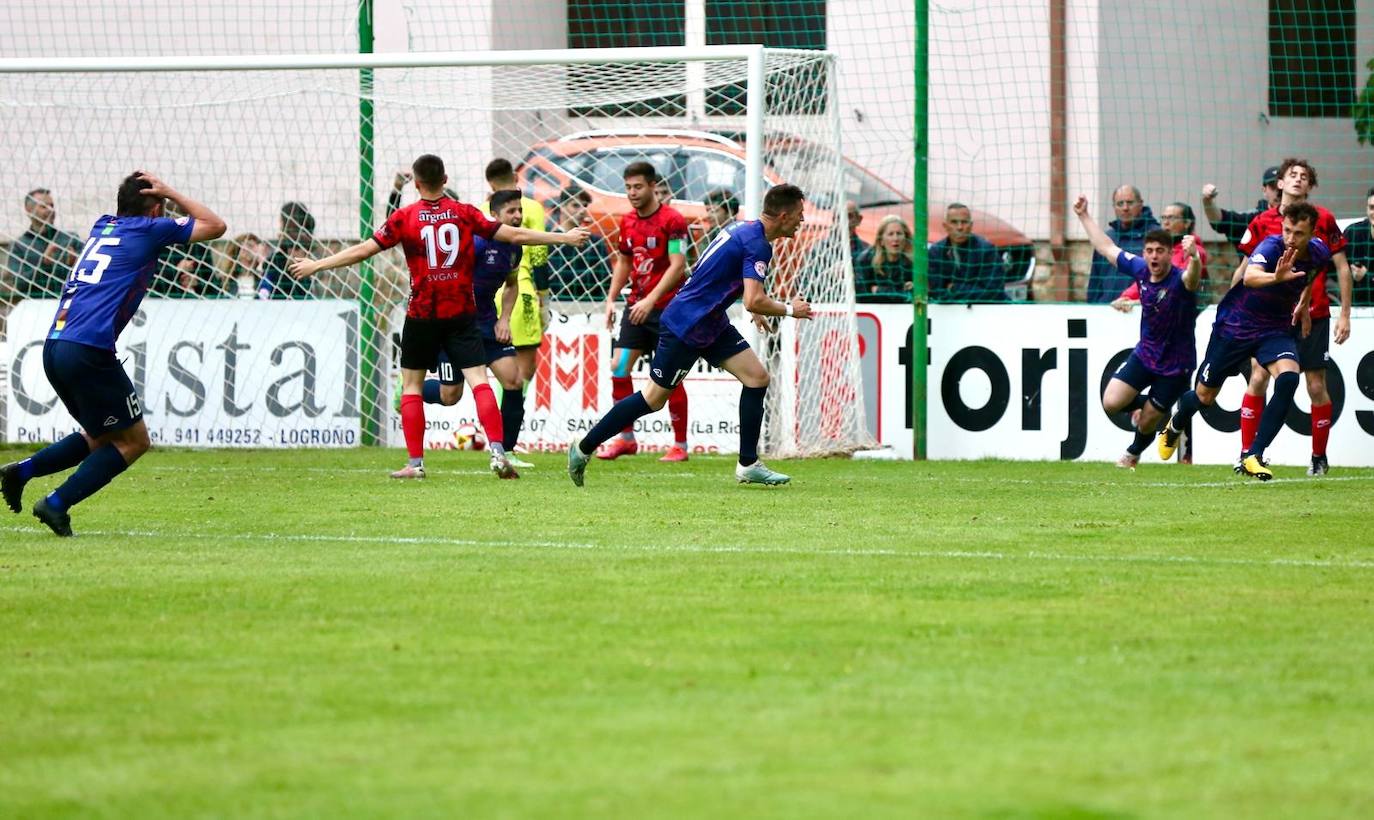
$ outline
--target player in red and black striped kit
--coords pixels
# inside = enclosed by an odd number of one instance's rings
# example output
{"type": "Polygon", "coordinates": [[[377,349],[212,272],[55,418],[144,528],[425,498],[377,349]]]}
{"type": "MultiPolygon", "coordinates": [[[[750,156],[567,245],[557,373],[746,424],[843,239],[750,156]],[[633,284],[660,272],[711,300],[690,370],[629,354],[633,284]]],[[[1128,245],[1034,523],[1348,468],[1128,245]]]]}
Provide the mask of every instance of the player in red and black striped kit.
{"type": "Polygon", "coordinates": [[[584,244],[590,234],[580,227],[564,233],[538,231],[496,223],[471,206],[457,201],[443,192],[447,179],[441,158],[427,153],[415,160],[412,169],[421,200],[391,214],[373,237],[319,261],[297,259],[290,264],[290,273],[299,279],[324,270],[352,265],[400,243],[412,278],[401,344],[402,393],[401,420],[409,456],[408,465],[390,475],[399,479],[423,479],[424,404],[421,396],[426,372],[435,367],[442,349],[470,387],[491,451],[491,470],[501,478],[518,478],[501,444],[503,438],[502,417],[486,375],[485,351],[477,323],[473,291],[474,237],[521,245],[584,244]]]}
{"type": "MultiPolygon", "coordinates": [[[[607,330],[615,328],[615,301],[628,283],[630,287],[613,351],[612,396],[617,403],[634,392],[630,372],[640,357],[653,352],[659,344],[661,311],[672,301],[685,277],[688,226],[683,216],[658,198],[655,185],[661,180],[653,164],[641,161],[628,164],[623,172],[626,194],[634,210],[622,216],[617,251],[605,308],[607,330]]],[[[676,443],[659,461],[678,462],[687,460],[688,401],[685,389],[680,383],[667,400],[676,443]]],[[[598,458],[612,459],[639,451],[632,428],[628,427],[599,450],[598,458]]]]}
{"type": "MultiPolygon", "coordinates": [[[[1325,289],[1326,271],[1321,269],[1312,282],[1310,308],[1311,330],[1297,341],[1299,364],[1306,381],[1311,407],[1312,458],[1307,475],[1318,476],[1328,473],[1327,445],[1332,419],[1332,405],[1325,378],[1332,333],[1330,301],[1325,289]]],[[[1284,210],[1291,204],[1308,201],[1308,194],[1317,184],[1316,169],[1306,159],[1288,158],[1280,164],[1278,180],[1280,198],[1273,208],[1261,212],[1253,218],[1237,248],[1248,257],[1265,238],[1282,234],[1284,210]]],[[[1314,236],[1323,241],[1331,252],[1332,265],[1337,272],[1341,303],[1334,330],[1335,343],[1343,344],[1350,335],[1350,312],[1353,282],[1345,250],[1346,241],[1330,211],[1314,204],[1318,214],[1314,236]]],[[[1260,427],[1270,375],[1264,367],[1253,367],[1241,408],[1242,453],[1248,450],[1260,427]]]]}

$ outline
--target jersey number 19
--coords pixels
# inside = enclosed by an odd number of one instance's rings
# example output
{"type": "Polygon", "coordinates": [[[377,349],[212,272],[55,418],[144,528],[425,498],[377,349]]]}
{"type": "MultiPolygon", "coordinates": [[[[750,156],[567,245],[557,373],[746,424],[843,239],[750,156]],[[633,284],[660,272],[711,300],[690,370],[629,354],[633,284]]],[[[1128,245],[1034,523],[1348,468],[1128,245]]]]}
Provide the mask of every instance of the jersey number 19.
{"type": "Polygon", "coordinates": [[[438,225],[426,225],[420,230],[420,235],[425,244],[428,264],[431,270],[452,267],[458,256],[461,240],[458,225],[449,221],[438,225]],[[447,255],[441,266],[438,262],[438,256],[441,251],[447,255]]]}

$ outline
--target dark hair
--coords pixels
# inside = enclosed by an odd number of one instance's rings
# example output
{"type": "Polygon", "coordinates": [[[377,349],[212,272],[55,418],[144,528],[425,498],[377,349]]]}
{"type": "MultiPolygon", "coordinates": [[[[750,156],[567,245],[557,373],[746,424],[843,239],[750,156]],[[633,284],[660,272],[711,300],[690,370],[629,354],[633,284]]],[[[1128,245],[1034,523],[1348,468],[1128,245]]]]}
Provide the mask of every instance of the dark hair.
{"type": "Polygon", "coordinates": [[[122,182],[118,191],[116,216],[143,216],[148,214],[162,201],[162,197],[146,195],[141,193],[150,186],[140,173],[136,172],[126,177],[122,182]]]}
{"type": "Polygon", "coordinates": [[[646,161],[635,161],[627,165],[623,173],[623,179],[628,180],[634,177],[641,177],[651,184],[658,182],[660,178],[656,168],[650,163],[646,161]]]}
{"type": "Polygon", "coordinates": [[[570,201],[575,200],[586,206],[592,204],[592,197],[590,193],[580,187],[574,185],[565,190],[562,198],[559,203],[559,206],[570,201]]]}
{"type": "Polygon", "coordinates": [[[1370,187],[1372,188],[1369,188],[1366,194],[1366,198],[1370,197],[1374,197],[1374,187],[1370,187]]]}
{"type": "Polygon", "coordinates": [[[305,204],[297,201],[288,201],[281,206],[280,217],[283,225],[288,228],[294,228],[298,233],[313,238],[316,224],[315,219],[305,204]]]}
{"type": "Polygon", "coordinates": [[[47,195],[51,196],[51,191],[44,187],[37,187],[30,190],[25,194],[24,203],[26,207],[33,201],[37,195],[47,195]]]}
{"type": "Polygon", "coordinates": [[[1188,223],[1190,231],[1196,224],[1195,215],[1190,205],[1185,202],[1171,202],[1168,207],[1176,207],[1180,209],[1182,213],[1182,218],[1188,223]]]}
{"type": "Polygon", "coordinates": [[[424,154],[417,158],[412,165],[412,170],[416,182],[430,189],[437,188],[443,184],[446,174],[443,160],[438,156],[431,154],[424,154]]]}
{"type": "Polygon", "coordinates": [[[506,189],[496,191],[491,194],[489,198],[489,207],[492,218],[496,218],[499,211],[511,202],[519,202],[523,196],[519,190],[506,189]]]}
{"type": "Polygon", "coordinates": [[[1144,238],[1142,247],[1152,243],[1157,243],[1171,249],[1174,243],[1173,236],[1166,230],[1161,228],[1149,231],[1144,238]]]}
{"type": "Polygon", "coordinates": [[[767,215],[776,217],[793,208],[805,199],[804,193],[798,186],[790,184],[782,184],[773,187],[768,190],[764,198],[762,212],[767,215]]]}
{"type": "Polygon", "coordinates": [[[486,165],[484,174],[487,182],[499,182],[512,180],[515,176],[514,168],[509,160],[504,158],[495,158],[486,165]]]}
{"type": "Polygon", "coordinates": [[[1306,202],[1299,202],[1290,205],[1286,208],[1283,215],[1285,220],[1296,223],[1301,222],[1307,222],[1315,228],[1318,220],[1318,212],[1315,206],[1306,202]]]}
{"type": "Polygon", "coordinates": [[[729,188],[718,188],[710,191],[706,194],[704,202],[709,206],[723,206],[733,216],[737,215],[740,208],[740,204],[734,193],[729,188]]]}
{"type": "Polygon", "coordinates": [[[1307,171],[1311,182],[1311,187],[1318,187],[1318,181],[1317,173],[1310,161],[1304,158],[1289,157],[1284,159],[1280,165],[1279,170],[1279,179],[1282,179],[1292,167],[1302,167],[1307,171]]]}

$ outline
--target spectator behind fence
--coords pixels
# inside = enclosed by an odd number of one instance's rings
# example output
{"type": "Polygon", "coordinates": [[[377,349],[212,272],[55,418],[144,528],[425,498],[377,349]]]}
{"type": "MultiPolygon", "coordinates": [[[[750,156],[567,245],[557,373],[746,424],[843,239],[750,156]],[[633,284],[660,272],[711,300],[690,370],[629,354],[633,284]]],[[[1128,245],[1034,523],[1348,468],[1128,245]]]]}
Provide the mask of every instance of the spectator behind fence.
{"type": "Polygon", "coordinates": [[[1343,232],[1348,244],[1346,250],[1353,279],[1352,306],[1374,306],[1374,278],[1369,275],[1370,268],[1374,266],[1374,188],[1369,188],[1366,198],[1366,218],[1350,225],[1343,232]]]}
{"type": "Polygon", "coordinates": [[[55,225],[56,217],[54,199],[49,189],[35,187],[25,195],[23,202],[24,211],[29,221],[29,228],[11,245],[7,266],[11,283],[20,298],[57,298],[81,249],[82,241],[75,235],[58,229],[55,225]]]}
{"type": "Polygon", "coordinates": [[[1262,197],[1251,211],[1239,212],[1219,208],[1216,203],[1219,191],[1216,185],[1209,183],[1202,187],[1202,202],[1204,213],[1213,229],[1224,236],[1237,250],[1251,221],[1261,213],[1274,207],[1279,202],[1280,192],[1278,188],[1279,167],[1275,166],[1265,169],[1261,178],[1262,197]]]}
{"type": "Polygon", "coordinates": [[[688,264],[694,264],[722,228],[736,223],[740,206],[738,199],[729,188],[717,188],[708,191],[703,201],[707,219],[706,229],[698,234],[689,251],[688,264]]]}
{"type": "MultiPolygon", "coordinates": [[[[208,243],[198,242],[167,246],[159,259],[154,278],[149,288],[149,295],[176,298],[194,298],[204,295],[213,278],[213,267],[210,261],[211,251],[208,243]]],[[[164,202],[164,215],[170,218],[177,218],[183,215],[172,200],[164,202]]]]}
{"type": "Polygon", "coordinates": [[[929,294],[931,302],[1007,302],[1003,261],[999,250],[984,238],[973,233],[973,221],[969,207],[957,202],[947,206],[943,224],[947,237],[931,245],[929,249],[929,294]]]}
{"type": "MultiPolygon", "coordinates": [[[[1115,190],[1112,197],[1116,218],[1110,222],[1106,234],[1113,244],[1132,254],[1142,255],[1145,235],[1161,227],[1154,217],[1149,207],[1144,205],[1142,196],[1136,187],[1125,183],[1115,190]]],[[[1088,281],[1087,301],[1091,303],[1109,304],[1133,282],[1129,276],[1121,273],[1105,259],[1094,252],[1088,281]]]]}
{"type": "Polygon", "coordinates": [[[896,215],[888,215],[881,220],[878,227],[875,244],[863,255],[855,269],[857,297],[859,301],[900,303],[910,301],[912,284],[912,230],[896,215]]]}
{"type": "Polygon", "coordinates": [[[232,238],[217,266],[216,276],[207,292],[217,296],[236,296],[240,298],[254,298],[259,290],[259,279],[267,250],[265,243],[255,234],[244,233],[232,238]]]}
{"type": "Polygon", "coordinates": [[[661,177],[655,184],[654,191],[656,200],[660,206],[670,206],[674,196],[666,178],[661,177]]]}
{"type": "Polygon", "coordinates": [[[853,267],[857,272],[860,260],[871,247],[858,236],[858,230],[862,223],[864,218],[859,206],[856,202],[849,200],[846,205],[850,256],[853,267]]]}
{"type": "MultiPolygon", "coordinates": [[[[1192,236],[1194,245],[1201,268],[1202,281],[1206,282],[1207,274],[1208,254],[1200,238],[1195,233],[1195,219],[1194,212],[1188,204],[1174,201],[1163,209],[1160,219],[1163,229],[1169,232],[1173,241],[1171,256],[1171,266],[1186,270],[1191,257],[1183,242],[1185,237],[1192,236]]],[[[1134,306],[1139,304],[1139,282],[1132,282],[1112,303],[1113,307],[1128,313],[1134,306]]]]}
{"type": "Polygon", "coordinates": [[[314,237],[316,221],[305,204],[292,201],[282,205],[279,220],[280,235],[264,268],[262,277],[258,285],[257,296],[261,299],[308,299],[312,297],[310,281],[292,277],[286,270],[293,258],[315,256],[318,249],[314,237]]]}
{"type": "MultiPolygon", "coordinates": [[[[608,276],[607,255],[603,238],[594,234],[582,248],[569,245],[556,245],[549,248],[550,288],[554,298],[567,301],[604,301],[608,276]]],[[[579,188],[571,188],[554,208],[554,216],[557,229],[565,232],[578,227],[586,227],[590,221],[587,209],[592,201],[591,194],[579,188]]]]}

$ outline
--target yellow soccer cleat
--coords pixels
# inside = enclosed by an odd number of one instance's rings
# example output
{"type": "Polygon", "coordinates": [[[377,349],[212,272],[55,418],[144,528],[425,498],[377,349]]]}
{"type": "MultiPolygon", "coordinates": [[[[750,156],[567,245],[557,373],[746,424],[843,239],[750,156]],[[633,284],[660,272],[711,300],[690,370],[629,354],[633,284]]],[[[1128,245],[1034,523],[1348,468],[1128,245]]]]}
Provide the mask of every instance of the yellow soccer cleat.
{"type": "Polygon", "coordinates": [[[1157,441],[1157,451],[1161,460],[1167,462],[1172,458],[1178,446],[1182,432],[1174,430],[1171,421],[1158,436],[1157,441]]]}
{"type": "Polygon", "coordinates": [[[1243,474],[1257,479],[1261,481],[1270,481],[1273,477],[1273,473],[1269,468],[1258,456],[1251,455],[1245,457],[1241,463],[1241,470],[1243,474]]]}

